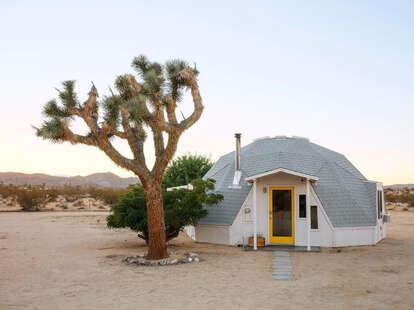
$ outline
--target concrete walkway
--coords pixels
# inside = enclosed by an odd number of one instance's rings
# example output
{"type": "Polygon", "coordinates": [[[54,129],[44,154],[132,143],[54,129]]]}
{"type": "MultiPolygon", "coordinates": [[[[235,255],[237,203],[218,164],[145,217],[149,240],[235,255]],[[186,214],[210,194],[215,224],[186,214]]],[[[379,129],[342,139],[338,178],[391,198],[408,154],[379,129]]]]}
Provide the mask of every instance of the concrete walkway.
{"type": "Polygon", "coordinates": [[[273,268],[272,279],[279,280],[288,280],[292,278],[292,268],[291,263],[290,256],[289,252],[285,251],[275,251],[274,253],[273,268]]]}

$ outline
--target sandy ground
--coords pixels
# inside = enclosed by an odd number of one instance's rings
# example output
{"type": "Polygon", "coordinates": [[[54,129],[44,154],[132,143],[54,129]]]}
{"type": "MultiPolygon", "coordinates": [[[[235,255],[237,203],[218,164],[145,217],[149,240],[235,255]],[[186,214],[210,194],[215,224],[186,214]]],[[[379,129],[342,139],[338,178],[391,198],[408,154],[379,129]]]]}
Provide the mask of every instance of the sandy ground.
{"type": "Polygon", "coordinates": [[[320,253],[292,253],[294,279],[289,281],[271,280],[273,252],[245,252],[239,248],[195,243],[182,235],[171,243],[170,247],[174,252],[191,251],[198,253],[206,261],[185,265],[150,267],[127,266],[120,261],[125,256],[143,252],[146,248],[133,232],[126,230],[109,230],[105,228],[105,215],[101,213],[69,213],[65,212],[15,213],[5,212],[0,214],[0,309],[222,309],[414,309],[414,212],[393,212],[387,239],[375,246],[340,249],[325,249],[320,253]]]}

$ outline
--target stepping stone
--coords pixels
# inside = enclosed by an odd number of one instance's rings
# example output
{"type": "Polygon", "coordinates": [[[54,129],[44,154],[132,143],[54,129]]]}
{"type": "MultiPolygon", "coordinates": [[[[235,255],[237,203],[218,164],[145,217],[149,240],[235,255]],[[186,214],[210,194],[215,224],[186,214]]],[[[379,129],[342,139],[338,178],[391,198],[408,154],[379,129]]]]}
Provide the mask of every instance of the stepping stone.
{"type": "Polygon", "coordinates": [[[280,268],[274,267],[273,270],[275,272],[281,272],[285,271],[288,272],[292,272],[292,268],[280,268]]]}
{"type": "Polygon", "coordinates": [[[289,276],[272,276],[272,279],[277,280],[289,280],[292,278],[289,276]]]}
{"type": "Polygon", "coordinates": [[[292,269],[289,252],[283,251],[275,251],[274,253],[273,266],[272,279],[277,280],[288,280],[292,278],[292,269]]]}

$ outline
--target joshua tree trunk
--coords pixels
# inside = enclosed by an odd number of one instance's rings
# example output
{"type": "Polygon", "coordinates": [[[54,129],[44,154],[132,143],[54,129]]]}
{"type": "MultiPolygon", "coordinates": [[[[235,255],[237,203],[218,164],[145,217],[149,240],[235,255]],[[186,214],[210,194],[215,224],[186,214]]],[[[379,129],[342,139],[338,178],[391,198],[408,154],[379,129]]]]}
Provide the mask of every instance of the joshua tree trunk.
{"type": "Polygon", "coordinates": [[[119,94],[114,94],[111,89],[111,95],[104,98],[100,105],[97,101],[98,93],[94,85],[90,90],[88,99],[82,105],[78,100],[74,88],[74,81],[67,81],[63,83],[64,91],[58,90],[63,107],[54,100],[49,101],[44,107],[43,112],[49,119],[39,128],[35,128],[38,136],[53,142],[62,142],[67,141],[73,144],[84,144],[97,147],[103,151],[114,163],[123,168],[133,172],[139,177],[146,193],[149,239],[149,249],[147,257],[153,259],[167,258],[166,241],[161,185],[161,181],[165,170],[169,162],[175,154],[180,136],[184,131],[192,126],[201,116],[203,108],[197,80],[198,70],[179,60],[172,60],[163,66],[155,62],[149,62],[145,56],[136,57],[132,64],[143,80],[140,84],[134,76],[129,74],[117,77],[115,84],[119,94]],[[176,108],[185,90],[190,90],[194,105],[194,112],[179,122],[176,116],[176,108]],[[146,127],[152,131],[155,153],[155,164],[151,170],[147,167],[144,152],[144,143],[147,136],[146,127]],[[76,117],[81,118],[89,128],[89,133],[85,135],[76,134],[69,128],[70,121],[76,117]],[[128,144],[132,154],[132,158],[127,158],[118,152],[111,141],[115,138],[124,139],[128,144]],[[99,116],[100,107],[104,110],[103,115],[99,116]],[[164,136],[168,138],[168,143],[164,144],[164,136]]]}
{"type": "Polygon", "coordinates": [[[148,242],[149,250],[147,256],[152,259],[160,259],[164,258],[168,256],[166,245],[166,238],[164,218],[164,213],[162,195],[162,190],[161,183],[156,181],[151,184],[147,184],[144,188],[146,197],[147,205],[148,227],[148,242]]]}

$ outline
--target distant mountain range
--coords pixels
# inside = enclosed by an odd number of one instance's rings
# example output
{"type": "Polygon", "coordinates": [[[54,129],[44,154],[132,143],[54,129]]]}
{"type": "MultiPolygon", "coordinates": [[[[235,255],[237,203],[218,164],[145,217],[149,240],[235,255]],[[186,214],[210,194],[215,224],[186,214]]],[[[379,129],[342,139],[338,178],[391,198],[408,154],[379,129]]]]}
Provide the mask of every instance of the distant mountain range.
{"type": "Polygon", "coordinates": [[[384,186],[384,188],[397,189],[410,188],[414,188],[414,184],[393,184],[395,185],[390,185],[384,186]]]}
{"type": "Polygon", "coordinates": [[[49,187],[76,186],[86,187],[91,186],[96,187],[119,188],[123,188],[127,187],[131,184],[135,184],[140,183],[138,178],[122,178],[112,173],[107,172],[105,173],[97,173],[86,176],[75,176],[71,177],[55,176],[44,174],[29,174],[10,172],[0,172],[0,183],[7,185],[11,184],[18,185],[23,185],[27,184],[34,185],[40,185],[44,184],[49,187]]]}

